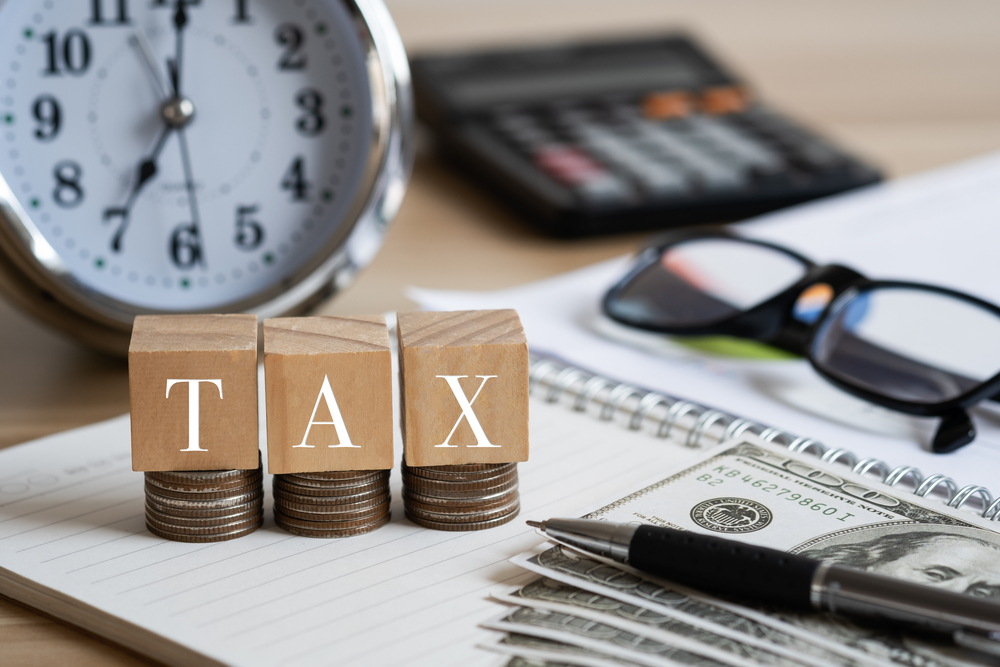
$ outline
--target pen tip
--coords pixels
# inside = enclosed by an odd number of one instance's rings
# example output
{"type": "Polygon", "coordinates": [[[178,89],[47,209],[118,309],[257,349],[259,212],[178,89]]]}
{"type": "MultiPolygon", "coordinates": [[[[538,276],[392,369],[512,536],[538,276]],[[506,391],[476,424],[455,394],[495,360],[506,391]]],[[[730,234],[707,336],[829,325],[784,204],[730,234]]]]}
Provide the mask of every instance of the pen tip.
{"type": "Polygon", "coordinates": [[[525,522],[533,528],[544,529],[544,522],[540,522],[529,520],[525,522]]]}

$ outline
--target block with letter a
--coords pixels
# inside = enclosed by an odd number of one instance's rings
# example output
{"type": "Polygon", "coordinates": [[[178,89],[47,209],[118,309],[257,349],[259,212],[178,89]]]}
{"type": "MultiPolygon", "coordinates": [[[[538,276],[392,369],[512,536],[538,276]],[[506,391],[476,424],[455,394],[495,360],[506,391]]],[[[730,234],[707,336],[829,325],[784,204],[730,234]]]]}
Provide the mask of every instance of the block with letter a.
{"type": "Polygon", "coordinates": [[[257,321],[254,315],[232,314],[228,315],[194,315],[140,316],[135,319],[129,351],[129,374],[133,470],[140,471],[252,470],[258,468],[257,375],[257,321]]]}
{"type": "Polygon", "coordinates": [[[264,321],[265,386],[267,411],[268,466],[269,473],[282,474],[336,471],[388,470],[393,466],[393,429],[391,359],[387,326],[382,315],[367,316],[279,318],[264,321]]]}
{"type": "Polygon", "coordinates": [[[415,467],[483,463],[500,464],[526,461],[528,456],[528,351],[526,339],[517,313],[513,310],[399,313],[397,328],[399,350],[402,405],[402,419],[406,465],[415,467]]]}

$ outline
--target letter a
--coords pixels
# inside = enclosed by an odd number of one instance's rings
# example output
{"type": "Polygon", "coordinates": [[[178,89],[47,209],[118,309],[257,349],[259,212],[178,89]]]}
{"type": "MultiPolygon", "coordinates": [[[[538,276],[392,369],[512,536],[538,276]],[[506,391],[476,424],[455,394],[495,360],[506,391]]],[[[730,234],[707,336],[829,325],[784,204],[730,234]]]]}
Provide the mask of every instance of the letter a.
{"type": "Polygon", "coordinates": [[[179,451],[208,451],[200,447],[200,383],[205,382],[214,384],[219,390],[220,399],[223,398],[222,379],[168,379],[166,387],[166,398],[169,398],[170,389],[177,383],[188,383],[189,389],[189,438],[188,447],[179,451]]]}
{"type": "Polygon", "coordinates": [[[445,379],[455,396],[461,408],[462,412],[455,424],[442,444],[436,445],[434,447],[458,447],[450,444],[450,439],[461,422],[463,418],[467,419],[470,426],[477,440],[477,444],[470,447],[501,447],[491,443],[485,433],[477,417],[472,409],[472,405],[482,390],[488,379],[499,376],[475,376],[482,379],[480,386],[470,401],[466,396],[458,381],[469,376],[451,376],[439,375],[434,377],[445,379]]]}
{"type": "Polygon", "coordinates": [[[333,425],[340,443],[336,445],[329,445],[330,448],[338,448],[345,447],[360,448],[360,446],[353,445],[327,375],[325,375],[322,387],[316,401],[312,414],[301,443],[292,448],[311,448],[315,447],[306,443],[311,428],[314,424],[321,425],[333,425]],[[322,399],[325,399],[333,421],[314,421],[322,399]]]}

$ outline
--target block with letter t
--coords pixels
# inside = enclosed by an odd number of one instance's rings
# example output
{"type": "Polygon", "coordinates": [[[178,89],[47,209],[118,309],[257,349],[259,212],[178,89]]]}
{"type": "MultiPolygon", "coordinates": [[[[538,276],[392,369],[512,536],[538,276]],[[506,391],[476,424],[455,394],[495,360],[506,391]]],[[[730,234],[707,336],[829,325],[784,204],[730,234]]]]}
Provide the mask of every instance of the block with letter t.
{"type": "Polygon", "coordinates": [[[517,313],[513,310],[485,310],[481,311],[399,313],[397,322],[402,402],[402,422],[406,464],[415,467],[483,463],[492,464],[522,462],[528,459],[528,397],[529,363],[527,342],[517,313]]]}
{"type": "Polygon", "coordinates": [[[339,471],[384,470],[393,468],[393,424],[391,356],[388,331],[384,318],[379,315],[341,317],[308,317],[267,319],[264,324],[265,384],[267,414],[268,472],[278,474],[339,471]]]}
{"type": "Polygon", "coordinates": [[[148,472],[243,469],[249,470],[258,468],[257,371],[257,318],[249,314],[200,315],[138,316],[135,320],[128,356],[133,470],[148,472]]]}

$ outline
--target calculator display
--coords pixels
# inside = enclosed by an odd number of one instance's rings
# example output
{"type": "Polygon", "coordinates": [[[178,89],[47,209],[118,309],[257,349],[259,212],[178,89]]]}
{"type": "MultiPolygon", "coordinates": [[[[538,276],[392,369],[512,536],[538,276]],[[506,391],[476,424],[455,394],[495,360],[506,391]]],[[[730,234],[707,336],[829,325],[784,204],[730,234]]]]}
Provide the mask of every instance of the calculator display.
{"type": "Polygon", "coordinates": [[[418,115],[435,129],[445,153],[550,234],[573,236],[658,228],[690,223],[730,221],[880,180],[879,172],[755,99],[746,85],[715,62],[688,37],[676,35],[653,39],[415,58],[411,61],[418,115]]]}

